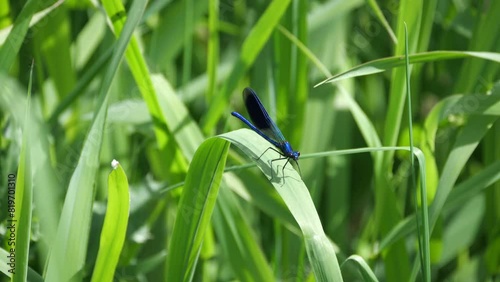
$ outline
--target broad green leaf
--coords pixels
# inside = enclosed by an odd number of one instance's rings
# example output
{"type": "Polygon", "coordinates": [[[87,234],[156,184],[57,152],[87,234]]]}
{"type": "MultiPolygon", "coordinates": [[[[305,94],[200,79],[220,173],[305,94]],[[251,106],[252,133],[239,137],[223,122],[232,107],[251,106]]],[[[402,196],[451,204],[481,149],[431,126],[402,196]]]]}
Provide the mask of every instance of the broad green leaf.
{"type": "Polygon", "coordinates": [[[194,156],[189,168],[179,205],[172,235],[169,243],[166,276],[167,281],[190,281],[192,278],[205,233],[209,224],[219,189],[225,165],[229,145],[226,141],[216,138],[210,138],[200,145],[194,156]]]}
{"type": "Polygon", "coordinates": [[[288,207],[301,229],[310,263],[318,281],[342,281],[342,277],[335,252],[332,244],[324,233],[323,228],[315,207],[308,190],[298,173],[292,167],[292,165],[287,165],[284,170],[284,177],[281,173],[284,164],[276,164],[275,161],[273,167],[270,166],[271,160],[276,159],[276,154],[270,151],[258,158],[269,146],[268,142],[250,130],[244,129],[220,135],[234,144],[247,155],[255,159],[260,158],[256,161],[258,166],[270,180],[288,207]],[[273,174],[274,178],[270,178],[273,174]]]}
{"type": "Polygon", "coordinates": [[[113,281],[113,275],[115,271],[125,239],[129,216],[130,197],[127,177],[123,169],[120,164],[113,164],[113,170],[108,177],[108,203],[102,231],[101,234],[100,245],[95,267],[92,277],[92,281],[113,281]]]}

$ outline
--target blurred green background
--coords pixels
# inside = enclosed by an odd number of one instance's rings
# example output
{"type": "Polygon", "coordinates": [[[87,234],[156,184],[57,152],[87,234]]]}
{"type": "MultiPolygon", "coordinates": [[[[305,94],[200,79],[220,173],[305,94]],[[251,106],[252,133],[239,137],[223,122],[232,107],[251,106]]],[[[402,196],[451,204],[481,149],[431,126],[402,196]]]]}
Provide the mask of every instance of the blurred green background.
{"type": "MultiPolygon", "coordinates": [[[[319,214],[321,226],[334,247],[338,260],[325,261],[347,281],[448,281],[500,281],[500,146],[500,71],[500,1],[479,0],[325,1],[287,0],[260,1],[191,0],[0,1],[0,194],[1,278],[9,279],[8,237],[16,236],[17,274],[11,279],[21,281],[90,281],[189,281],[324,281],[332,279],[308,246],[308,236],[296,214],[305,211],[319,214]],[[240,131],[233,133],[248,142],[240,149],[208,137],[247,127],[229,114],[235,110],[248,117],[240,94],[247,85],[254,89],[292,146],[301,152],[301,178],[309,191],[316,210],[282,201],[287,189],[275,190],[264,167],[265,175],[252,165],[251,144],[262,150],[261,137],[240,131]],[[15,235],[9,235],[9,174],[17,174],[16,205],[20,223],[15,235]],[[374,151],[383,146],[410,146],[409,133],[425,157],[425,163],[412,168],[410,154],[404,150],[374,151]],[[418,187],[426,186],[430,225],[416,225],[415,213],[421,204],[418,187]],[[404,66],[405,22],[408,28],[408,54],[410,58],[411,109],[407,108],[407,80],[404,66]],[[339,155],[338,150],[372,147],[371,153],[339,155]],[[117,242],[107,259],[97,259],[107,251],[102,242],[117,242]],[[431,233],[429,250],[418,246],[426,231],[431,233]],[[123,167],[113,171],[110,164],[115,158],[123,167]],[[314,86],[335,74],[334,81],[314,86]],[[430,257],[430,273],[426,269],[425,256],[430,257]]],[[[273,162],[274,171],[280,173],[283,163],[273,162]]],[[[296,189],[286,176],[284,186],[296,189]]],[[[266,158],[274,159],[271,149],[266,158]]]]}

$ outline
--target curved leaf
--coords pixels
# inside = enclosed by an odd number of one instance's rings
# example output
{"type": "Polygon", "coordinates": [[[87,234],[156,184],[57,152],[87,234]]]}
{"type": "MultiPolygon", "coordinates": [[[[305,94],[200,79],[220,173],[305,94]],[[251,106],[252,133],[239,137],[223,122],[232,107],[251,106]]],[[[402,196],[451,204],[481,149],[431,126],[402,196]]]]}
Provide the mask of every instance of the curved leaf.
{"type": "Polygon", "coordinates": [[[101,234],[100,245],[95,267],[92,277],[92,281],[113,281],[113,277],[125,239],[127,228],[129,215],[130,201],[129,189],[127,177],[122,167],[118,164],[108,176],[108,204],[101,234]]]}
{"type": "Polygon", "coordinates": [[[268,142],[252,131],[247,129],[241,129],[236,131],[231,132],[220,135],[239,147],[245,154],[257,160],[257,165],[271,181],[271,182],[282,198],[300,227],[305,241],[307,253],[317,280],[320,281],[343,281],[336,255],[332,244],[325,234],[320,220],[309,192],[297,171],[289,164],[283,169],[284,162],[273,162],[271,168],[271,161],[277,158],[277,153],[270,150],[261,156],[260,155],[270,146],[268,142]],[[285,175],[280,175],[282,170],[285,175]]]}
{"type": "Polygon", "coordinates": [[[194,156],[189,168],[179,205],[171,240],[169,244],[166,277],[166,281],[190,281],[192,278],[205,233],[208,227],[217,197],[225,165],[227,154],[229,147],[229,143],[219,138],[210,138],[201,144],[194,156]]]}

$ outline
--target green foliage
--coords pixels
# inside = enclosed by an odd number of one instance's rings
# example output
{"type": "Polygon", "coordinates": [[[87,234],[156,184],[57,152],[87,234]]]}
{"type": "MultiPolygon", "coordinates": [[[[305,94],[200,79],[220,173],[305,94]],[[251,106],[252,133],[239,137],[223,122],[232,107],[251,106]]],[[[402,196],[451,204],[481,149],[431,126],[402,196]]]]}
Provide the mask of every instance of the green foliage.
{"type": "Polygon", "coordinates": [[[112,165],[114,169],[110,174],[108,178],[108,203],[100,241],[99,253],[96,261],[96,265],[92,277],[92,281],[113,281],[114,271],[118,262],[125,239],[129,215],[130,199],[128,181],[122,167],[118,163],[112,165]]]}
{"type": "Polygon", "coordinates": [[[305,1],[156,0],[48,1],[29,0],[25,1],[0,1],[0,196],[0,230],[8,230],[8,203],[16,205],[17,231],[0,233],[0,275],[19,281],[143,281],[273,281],[491,281],[500,275],[500,74],[500,1],[305,1]],[[294,148],[301,150],[300,169],[279,160],[267,141],[245,127],[229,113],[236,110],[247,116],[240,94],[245,86],[253,87],[294,148]],[[16,200],[9,203],[8,176],[16,174],[16,200]],[[12,275],[9,240],[15,236],[16,274],[12,275]],[[122,164],[114,171],[108,166],[114,158],[122,164]],[[32,77],[28,66],[35,61],[32,77]]]}
{"type": "Polygon", "coordinates": [[[209,139],[201,145],[194,156],[189,169],[181,198],[180,199],[173,231],[168,250],[170,258],[176,258],[167,260],[166,279],[172,281],[188,281],[192,279],[206,230],[207,230],[216,201],[225,165],[226,158],[229,147],[227,143],[216,139],[209,139]]]}

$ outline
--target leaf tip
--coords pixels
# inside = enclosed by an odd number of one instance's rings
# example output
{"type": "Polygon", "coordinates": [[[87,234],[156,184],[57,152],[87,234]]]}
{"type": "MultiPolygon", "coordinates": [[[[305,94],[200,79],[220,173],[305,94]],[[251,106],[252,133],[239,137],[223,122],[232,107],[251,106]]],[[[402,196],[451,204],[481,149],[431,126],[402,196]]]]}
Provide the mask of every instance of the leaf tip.
{"type": "Polygon", "coordinates": [[[112,168],[114,169],[118,168],[118,167],[120,163],[115,159],[113,159],[111,163],[112,168]]]}

